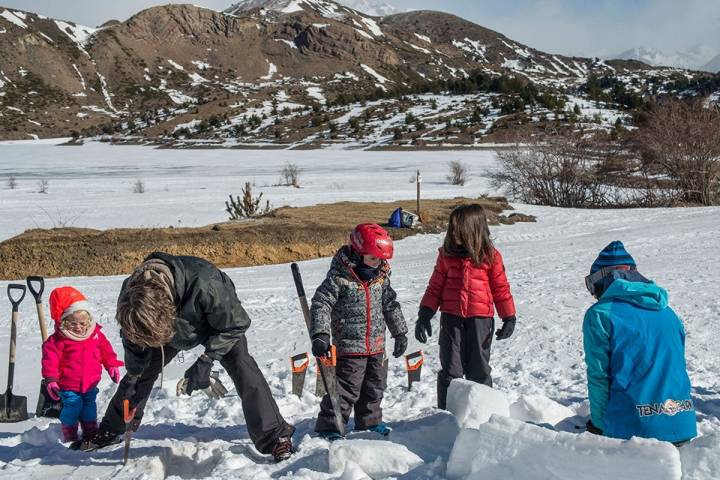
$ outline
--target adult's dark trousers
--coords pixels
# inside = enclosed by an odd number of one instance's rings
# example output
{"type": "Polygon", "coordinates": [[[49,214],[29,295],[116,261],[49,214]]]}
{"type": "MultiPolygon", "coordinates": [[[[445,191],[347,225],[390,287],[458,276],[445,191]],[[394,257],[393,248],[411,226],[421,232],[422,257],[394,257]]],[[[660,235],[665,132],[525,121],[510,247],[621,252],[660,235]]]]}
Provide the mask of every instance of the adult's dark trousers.
{"type": "MultiPolygon", "coordinates": [[[[270,453],[280,436],[291,436],[294,430],[282,417],[265,378],[248,350],[246,337],[242,336],[233,347],[220,361],[232,380],[240,397],[249,435],[258,451],[265,454],[270,453]]],[[[162,357],[160,349],[153,349],[151,363],[143,372],[137,382],[135,395],[130,399],[130,403],[137,408],[133,427],[137,429],[144,413],[145,406],[153,386],[161,371],[162,357]]],[[[123,416],[123,400],[125,399],[129,381],[127,374],[122,380],[106,411],[100,427],[104,430],[119,434],[125,431],[123,416]]],[[[165,366],[179,353],[175,348],[164,347],[165,366]]],[[[201,392],[196,394],[205,395],[201,392]]]]}
{"type": "MultiPolygon", "coordinates": [[[[383,365],[384,353],[371,356],[342,356],[338,358],[336,369],[337,390],[342,417],[346,425],[353,410],[354,410],[355,429],[363,430],[376,425],[382,422],[382,411],[381,404],[386,386],[386,379],[383,365]]],[[[334,413],[329,395],[326,394],[321,401],[320,410],[315,430],[319,432],[326,431],[337,431],[334,413]]]]}
{"type": "Polygon", "coordinates": [[[492,387],[491,367],[489,363],[494,329],[494,318],[476,317],[465,318],[449,314],[442,313],[440,322],[439,343],[439,352],[441,368],[437,377],[437,386],[438,408],[446,410],[447,392],[452,379],[462,378],[492,387]]]}

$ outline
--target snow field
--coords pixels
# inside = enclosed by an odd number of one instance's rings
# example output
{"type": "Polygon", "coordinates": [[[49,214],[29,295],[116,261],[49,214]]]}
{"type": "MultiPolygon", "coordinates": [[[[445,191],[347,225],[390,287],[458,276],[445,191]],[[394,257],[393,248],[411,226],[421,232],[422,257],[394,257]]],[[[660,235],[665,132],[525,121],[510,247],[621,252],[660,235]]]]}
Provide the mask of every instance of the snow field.
{"type": "Polygon", "coordinates": [[[53,228],[61,225],[94,228],[197,226],[226,221],[225,202],[230,194],[238,195],[246,182],[252,182],[254,195],[261,193],[275,207],[286,205],[301,206],[342,201],[388,201],[416,198],[416,186],[408,181],[419,168],[423,175],[422,194],[424,198],[448,198],[489,193],[488,181],[483,176],[485,169],[494,167],[494,152],[390,152],[336,151],[164,150],[135,146],[112,146],[100,143],[90,143],[80,147],[55,147],[59,140],[49,141],[0,143],[0,242],[31,228],[53,228]],[[450,159],[467,163],[470,177],[466,187],[451,186],[446,179],[450,159]],[[288,162],[300,166],[300,188],[280,186],[280,172],[288,162]],[[133,194],[133,188],[138,179],[145,183],[145,194],[133,194]],[[48,194],[38,194],[38,181],[48,179],[48,194]],[[11,175],[17,178],[17,189],[7,188],[7,180],[11,175]]]}
{"type": "MultiPolygon", "coordinates": [[[[573,210],[517,205],[518,211],[538,216],[537,223],[492,227],[492,234],[504,258],[518,309],[518,324],[512,339],[494,343],[491,361],[496,392],[478,391],[484,387],[470,385],[457,401],[471,419],[500,405],[509,417],[496,416],[461,430],[456,416],[435,409],[435,374],[439,370],[436,316],[429,344],[421,345],[411,336],[417,309],[444,235],[420,235],[396,242],[392,281],[410,328],[408,353],[422,348],[425,358],[421,381],[408,391],[404,362],[391,357],[388,386],[383,404],[385,421],[395,430],[384,440],[357,433],[336,446],[312,435],[320,401],[314,395],[315,379],[310,370],[301,398],[291,395],[289,356],[310,350],[288,264],[227,270],[253,322],[247,335],[250,350],[267,379],[282,414],[298,428],[294,437],[299,453],[279,465],[255,451],[247,435],[246,422],[229,377],[222,371],[221,378],[230,391],[227,397],[212,402],[203,393],[177,398],[174,385],[201,352],[199,348],[170,363],[166,369],[164,387],[148,403],[143,425],[134,438],[127,468],[121,466],[122,446],[90,454],[69,451],[58,442],[58,422],[35,418],[16,424],[0,424],[0,476],[4,479],[51,478],[114,478],[355,479],[390,477],[408,479],[480,478],[527,479],[646,478],[708,480],[720,477],[720,388],[716,333],[720,328],[720,301],[716,295],[720,208],[636,210],[573,210]],[[576,433],[588,416],[581,330],[582,315],[591,302],[581,280],[600,249],[614,239],[622,239],[643,273],[669,290],[671,303],[686,324],[688,364],[702,437],[678,449],[664,443],[645,440],[622,442],[576,433]],[[375,457],[388,453],[368,466],[362,459],[375,457]]],[[[274,182],[285,160],[291,159],[305,170],[301,189],[266,188],[267,194],[298,205],[346,199],[411,198],[415,187],[407,181],[420,164],[429,197],[486,194],[487,181],[476,172],[493,165],[491,154],[482,152],[407,152],[332,152],[161,151],[131,147],[42,147],[42,141],[20,154],[2,144],[1,174],[22,167],[16,192],[0,186],[0,234],[6,239],[41,206],[74,209],[92,205],[81,226],[153,224],[169,212],[182,216],[193,210],[197,219],[212,217],[228,188],[253,175],[257,182],[274,182]],[[445,161],[458,157],[469,163],[473,176],[468,187],[451,187],[444,182],[445,161]],[[53,171],[49,195],[35,194],[23,182],[53,171]],[[130,194],[130,181],[143,176],[149,193],[130,194]],[[169,187],[150,195],[153,182],[169,187]],[[118,188],[119,179],[126,179],[129,188],[118,188]],[[345,190],[330,188],[333,183],[345,184],[345,190]]],[[[34,409],[39,387],[40,343],[34,304],[26,298],[20,308],[15,394],[27,396],[30,409],[34,409]]],[[[55,286],[74,285],[89,297],[98,320],[116,350],[122,349],[113,313],[123,276],[47,279],[45,299],[55,286]]],[[[5,387],[10,304],[0,299],[0,391],[5,387]]],[[[325,258],[300,263],[308,296],[322,282],[331,261],[325,258]]],[[[105,375],[99,386],[98,407],[101,416],[115,388],[105,375]]],[[[4,291],[8,282],[0,282],[0,295],[4,291]]]]}

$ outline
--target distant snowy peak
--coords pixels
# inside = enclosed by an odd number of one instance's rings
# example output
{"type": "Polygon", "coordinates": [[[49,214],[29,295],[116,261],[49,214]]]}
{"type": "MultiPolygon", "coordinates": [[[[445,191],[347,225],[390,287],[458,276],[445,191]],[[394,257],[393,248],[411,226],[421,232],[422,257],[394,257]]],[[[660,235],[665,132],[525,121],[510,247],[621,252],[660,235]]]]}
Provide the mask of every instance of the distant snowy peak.
{"type": "Polygon", "coordinates": [[[720,54],[716,56],[701,68],[703,70],[715,73],[720,73],[720,54]]]}
{"type": "Polygon", "coordinates": [[[332,17],[342,16],[342,12],[341,6],[345,6],[354,10],[373,16],[384,16],[399,12],[396,8],[386,3],[379,0],[338,0],[337,2],[326,0],[242,0],[225,10],[226,14],[237,15],[255,9],[262,9],[284,13],[292,13],[302,11],[307,8],[315,10],[325,16],[332,17]]]}
{"type": "Polygon", "coordinates": [[[365,14],[373,16],[386,16],[401,12],[400,10],[393,6],[385,2],[378,0],[338,0],[336,2],[365,14]]]}
{"type": "Polygon", "coordinates": [[[655,48],[637,47],[626,51],[612,58],[628,60],[638,60],[654,66],[668,66],[680,68],[707,70],[708,63],[718,52],[710,47],[703,45],[698,45],[686,51],[682,51],[671,53],[665,52],[655,48]]]}
{"type": "Polygon", "coordinates": [[[239,15],[245,12],[256,9],[263,9],[288,14],[303,11],[307,9],[311,9],[320,12],[323,16],[333,17],[342,15],[339,5],[332,1],[318,0],[242,0],[224,11],[226,14],[239,15]]]}

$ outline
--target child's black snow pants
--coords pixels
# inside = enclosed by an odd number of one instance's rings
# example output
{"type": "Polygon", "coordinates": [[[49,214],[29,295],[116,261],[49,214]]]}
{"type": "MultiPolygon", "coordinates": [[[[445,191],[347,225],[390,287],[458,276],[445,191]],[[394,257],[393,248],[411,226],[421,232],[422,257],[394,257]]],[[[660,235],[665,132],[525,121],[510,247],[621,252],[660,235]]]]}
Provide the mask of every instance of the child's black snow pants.
{"type": "MultiPolygon", "coordinates": [[[[355,430],[363,430],[383,422],[381,404],[386,386],[386,378],[383,365],[384,353],[372,356],[356,356],[338,357],[336,369],[337,389],[342,416],[346,425],[353,409],[354,409],[355,430]]],[[[315,428],[316,432],[329,431],[337,431],[333,409],[329,396],[326,393],[321,402],[321,409],[315,428]]]]}
{"type": "Polygon", "coordinates": [[[448,387],[453,379],[463,378],[492,387],[491,369],[489,362],[494,331],[494,319],[483,317],[464,318],[442,312],[440,321],[439,344],[439,353],[441,369],[438,373],[437,386],[438,408],[446,410],[446,403],[448,387]]]}
{"type": "MultiPolygon", "coordinates": [[[[240,397],[249,435],[258,451],[265,454],[271,453],[273,448],[279,437],[292,435],[294,428],[285,422],[281,415],[265,378],[248,350],[246,337],[242,336],[220,362],[234,382],[237,392],[240,397]]],[[[136,383],[136,392],[131,401],[137,408],[133,426],[138,426],[142,418],[145,406],[154,384],[160,374],[162,359],[160,349],[153,349],[151,363],[143,372],[136,383]]],[[[123,418],[123,401],[128,385],[127,374],[122,380],[105,413],[100,428],[118,434],[122,433],[126,430],[123,418]]],[[[165,362],[166,366],[178,353],[176,349],[169,347],[164,347],[165,362]]],[[[199,417],[204,413],[198,412],[199,417]]]]}

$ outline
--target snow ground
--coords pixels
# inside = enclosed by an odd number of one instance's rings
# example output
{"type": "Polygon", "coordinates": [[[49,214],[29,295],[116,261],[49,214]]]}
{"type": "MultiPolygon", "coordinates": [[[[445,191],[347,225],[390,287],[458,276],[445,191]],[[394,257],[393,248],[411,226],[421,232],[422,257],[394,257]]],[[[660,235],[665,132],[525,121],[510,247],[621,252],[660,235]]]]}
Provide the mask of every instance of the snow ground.
{"type": "Polygon", "coordinates": [[[246,182],[252,182],[255,195],[262,192],[274,207],[286,205],[299,206],[340,201],[389,201],[416,198],[416,186],[408,180],[420,169],[424,180],[422,191],[425,198],[447,198],[488,193],[488,182],[482,175],[485,170],[494,166],[494,152],[368,152],[359,150],[303,151],[281,150],[162,150],[138,146],[112,146],[101,143],[90,143],[80,147],[55,147],[56,141],[0,142],[0,242],[31,228],[50,228],[62,225],[103,229],[117,227],[200,226],[227,220],[224,204],[230,194],[239,195],[246,182]],[[460,160],[468,165],[470,179],[465,187],[452,186],[446,180],[449,160],[460,160]],[[288,161],[301,167],[300,188],[280,186],[280,172],[288,161]],[[48,194],[38,194],[38,181],[49,180],[48,194]],[[145,194],[133,194],[133,187],[139,179],[145,184],[145,194]],[[11,175],[17,178],[17,188],[10,191],[6,181],[11,175]]]}
{"type": "MultiPolygon", "coordinates": [[[[408,393],[403,361],[391,358],[389,383],[384,402],[385,420],[396,429],[387,440],[396,446],[353,440],[330,450],[326,441],[311,436],[319,403],[312,393],[315,381],[309,375],[302,398],[292,397],[288,356],[310,349],[287,264],[227,270],[254,323],[248,333],[250,349],[267,378],[283,414],[299,428],[294,438],[300,452],[290,460],[277,465],[253,450],[234,388],[226,398],[211,402],[202,394],[181,398],[174,396],[174,385],[200,352],[196,350],[169,364],[163,389],[148,405],[145,422],[133,441],[128,467],[121,466],[122,447],[87,455],[66,450],[58,441],[57,423],[35,418],[16,424],[0,424],[0,477],[11,479],[44,478],[138,478],[357,479],[366,478],[445,479],[451,452],[478,452],[460,478],[528,479],[573,478],[570,462],[561,458],[547,466],[562,469],[554,476],[546,471],[524,469],[523,458],[542,463],[543,455],[591,455],[599,465],[626,466],[626,476],[613,467],[614,478],[632,478],[648,461],[638,443],[615,443],[585,435],[569,435],[588,417],[581,331],[582,312],[592,303],[582,280],[598,251],[611,240],[622,239],[644,273],[669,290],[671,303],[687,324],[687,357],[702,437],[679,450],[659,442],[648,442],[661,456],[654,468],[660,478],[678,478],[681,461],[683,479],[720,479],[720,385],[716,333],[720,328],[720,302],[716,294],[720,208],[633,210],[573,210],[519,205],[517,210],[538,216],[538,223],[492,227],[498,248],[502,251],[518,308],[518,327],[512,339],[494,344],[492,362],[496,388],[506,393],[515,420],[495,417],[477,430],[461,430],[452,415],[435,410],[435,372],[439,369],[436,327],[429,345],[419,345],[410,334],[409,352],[422,348],[426,356],[422,380],[408,393]],[[523,423],[516,419],[546,423],[550,417],[557,432],[523,423]],[[523,454],[515,460],[504,458],[503,444],[523,454]],[[373,469],[362,461],[368,455],[376,459],[373,469]]],[[[421,160],[429,196],[455,196],[443,182],[444,162],[460,153],[269,152],[165,151],[119,147],[61,148],[48,150],[40,160],[29,153],[14,158],[32,178],[52,170],[50,189],[58,188],[56,200],[93,205],[92,221],[153,223],[158,213],[192,205],[199,220],[203,209],[215,208],[228,188],[240,180],[228,180],[228,169],[241,170],[244,163],[258,182],[273,182],[285,158],[297,161],[306,171],[306,187],[296,192],[266,189],[294,205],[372,195],[407,197],[408,179],[421,160]],[[172,189],[163,202],[163,189],[155,196],[129,194],[131,182],[142,173],[149,187],[156,182],[172,189]],[[103,162],[86,158],[113,151],[103,162]],[[342,182],[348,190],[332,190],[329,185],[342,182]],[[219,192],[217,201],[200,186],[219,192]],[[211,164],[218,172],[203,173],[211,164]],[[78,200],[69,193],[83,191],[78,200]],[[117,148],[123,157],[112,159],[117,148]]],[[[396,242],[393,282],[412,331],[418,304],[431,272],[442,235],[420,235],[396,242]]],[[[33,302],[26,299],[20,310],[15,394],[27,396],[29,408],[34,409],[39,386],[39,338],[33,302]]],[[[89,296],[112,344],[121,349],[113,315],[122,277],[49,278],[46,290],[71,283],[89,296]]],[[[42,205],[50,195],[34,194],[28,191],[2,192],[1,237],[11,236],[22,213],[42,205]]],[[[323,279],[330,262],[327,258],[300,263],[309,294],[323,279]]],[[[6,312],[0,312],[0,390],[4,390],[10,304],[2,300],[6,312]]],[[[101,414],[115,388],[105,376],[100,384],[99,407],[101,414]]],[[[481,194],[487,180],[478,177],[456,194],[481,194]]],[[[463,158],[476,170],[492,157],[474,151],[463,158]]],[[[575,478],[604,478],[585,471],[575,478]]],[[[9,162],[2,156],[3,171],[9,162]]],[[[449,473],[459,471],[455,462],[449,473]]]]}

